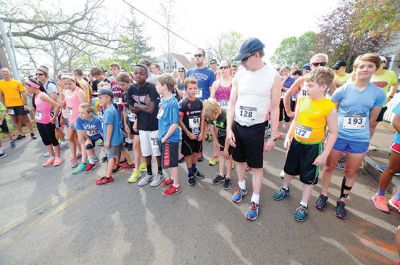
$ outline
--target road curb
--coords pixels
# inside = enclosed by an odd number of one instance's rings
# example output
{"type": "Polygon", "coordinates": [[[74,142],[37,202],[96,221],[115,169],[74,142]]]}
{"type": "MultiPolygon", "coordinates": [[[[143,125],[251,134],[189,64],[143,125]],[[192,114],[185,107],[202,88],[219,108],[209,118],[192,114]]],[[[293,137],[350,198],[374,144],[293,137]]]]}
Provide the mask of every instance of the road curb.
{"type": "MultiPolygon", "coordinates": [[[[367,154],[364,159],[364,163],[363,168],[374,180],[374,181],[378,184],[381,173],[376,167],[378,163],[370,157],[367,154]]],[[[392,193],[396,191],[395,187],[397,186],[400,187],[400,178],[394,176],[388,188],[387,189],[388,192],[392,193]]]]}

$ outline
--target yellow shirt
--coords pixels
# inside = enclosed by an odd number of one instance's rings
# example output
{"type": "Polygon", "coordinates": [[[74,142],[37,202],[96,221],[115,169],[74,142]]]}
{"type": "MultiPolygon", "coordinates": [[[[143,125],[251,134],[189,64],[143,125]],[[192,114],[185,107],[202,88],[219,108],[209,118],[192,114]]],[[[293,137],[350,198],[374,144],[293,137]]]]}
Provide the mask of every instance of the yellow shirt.
{"type": "Polygon", "coordinates": [[[347,73],[345,73],[345,74],[341,76],[336,74],[335,73],[334,79],[335,83],[340,83],[342,85],[344,84],[350,79],[351,75],[347,73]]]}
{"type": "Polygon", "coordinates": [[[378,75],[372,75],[370,82],[383,89],[386,95],[387,96],[389,89],[390,86],[392,86],[398,82],[395,72],[389,70],[385,70],[384,74],[378,75]]]}
{"type": "Polygon", "coordinates": [[[295,139],[299,142],[306,144],[315,144],[319,143],[323,141],[325,137],[325,130],[327,123],[327,119],[332,109],[335,108],[335,104],[330,100],[326,98],[319,100],[314,100],[309,97],[303,97],[298,100],[298,110],[297,123],[295,133],[295,139]]]}
{"type": "Polygon", "coordinates": [[[6,107],[11,107],[22,106],[24,105],[24,101],[21,95],[21,93],[25,92],[25,89],[21,82],[16,80],[11,79],[10,81],[0,80],[0,91],[3,93],[6,107]]]}

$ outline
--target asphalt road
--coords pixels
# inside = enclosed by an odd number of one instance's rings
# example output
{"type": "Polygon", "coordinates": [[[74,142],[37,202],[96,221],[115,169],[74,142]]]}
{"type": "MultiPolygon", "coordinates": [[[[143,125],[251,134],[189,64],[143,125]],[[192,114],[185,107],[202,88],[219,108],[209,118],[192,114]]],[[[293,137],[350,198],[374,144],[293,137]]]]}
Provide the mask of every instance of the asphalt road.
{"type": "MultiPolygon", "coordinates": [[[[209,167],[206,161],[199,164],[199,168],[207,176],[193,187],[186,185],[186,170],[183,164],[180,170],[183,190],[180,194],[166,199],[161,195],[162,187],[142,187],[127,183],[130,172],[122,171],[115,178],[115,182],[101,187],[94,185],[95,178],[105,172],[105,164],[91,174],[71,175],[69,161],[57,168],[42,168],[44,148],[39,139],[34,141],[26,140],[19,142],[16,150],[6,149],[8,156],[0,160],[0,264],[178,264],[376,264],[392,264],[398,258],[394,243],[395,228],[400,224],[399,214],[393,211],[388,215],[375,209],[371,201],[376,185],[370,177],[361,172],[348,204],[349,217],[344,221],[335,218],[334,205],[339,194],[342,172],[336,171],[330,191],[330,204],[325,212],[320,212],[310,205],[309,218],[304,224],[294,221],[293,214],[301,195],[301,183],[295,180],[291,188],[292,197],[280,202],[273,201],[272,192],[282,183],[278,176],[285,159],[281,141],[275,150],[265,155],[263,187],[261,197],[261,214],[256,222],[250,222],[243,218],[251,196],[247,196],[242,204],[237,205],[231,202],[230,198],[237,181],[235,173],[233,187],[227,191],[210,183],[218,167],[209,167]]],[[[205,147],[205,155],[210,157],[212,145],[208,143],[205,147]]],[[[313,193],[312,204],[316,199],[320,190],[318,186],[313,193]]],[[[64,152],[66,159],[70,157],[70,150],[64,152]]],[[[251,188],[251,177],[246,182],[251,188]]]]}

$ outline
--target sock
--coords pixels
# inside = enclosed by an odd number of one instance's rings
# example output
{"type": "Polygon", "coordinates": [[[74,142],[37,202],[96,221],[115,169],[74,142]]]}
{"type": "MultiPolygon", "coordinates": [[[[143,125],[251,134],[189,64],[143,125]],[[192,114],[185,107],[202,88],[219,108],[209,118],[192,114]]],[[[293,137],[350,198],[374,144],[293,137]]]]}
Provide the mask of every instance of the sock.
{"type": "Polygon", "coordinates": [[[189,167],[191,168],[188,168],[188,172],[189,176],[192,176],[193,174],[193,167],[189,167]]]}
{"type": "Polygon", "coordinates": [[[152,169],[151,164],[149,165],[147,165],[147,173],[148,175],[152,175],[152,169]]]}
{"type": "Polygon", "coordinates": [[[89,164],[94,164],[94,157],[90,156],[88,158],[89,164]]]}
{"type": "Polygon", "coordinates": [[[283,189],[287,191],[289,190],[289,188],[284,186],[282,186],[283,189]]]}
{"type": "Polygon", "coordinates": [[[160,166],[158,166],[158,173],[161,173],[162,175],[162,167],[160,166]]]}
{"type": "Polygon", "coordinates": [[[393,197],[395,200],[400,201],[400,187],[397,192],[393,197]]]}
{"type": "Polygon", "coordinates": [[[192,165],[192,169],[193,173],[197,172],[196,163],[193,163],[192,165]]]}
{"type": "Polygon", "coordinates": [[[241,181],[238,181],[238,186],[239,184],[240,189],[245,190],[246,188],[245,180],[241,181]]]}
{"type": "Polygon", "coordinates": [[[307,208],[308,208],[308,203],[301,201],[300,204],[301,205],[307,208]]]}
{"type": "Polygon", "coordinates": [[[253,202],[257,204],[259,204],[259,199],[260,195],[259,194],[255,194],[253,193],[251,200],[251,202],[253,202]]]}
{"type": "Polygon", "coordinates": [[[377,195],[382,196],[386,195],[385,194],[385,189],[380,188],[378,187],[377,195]]]}

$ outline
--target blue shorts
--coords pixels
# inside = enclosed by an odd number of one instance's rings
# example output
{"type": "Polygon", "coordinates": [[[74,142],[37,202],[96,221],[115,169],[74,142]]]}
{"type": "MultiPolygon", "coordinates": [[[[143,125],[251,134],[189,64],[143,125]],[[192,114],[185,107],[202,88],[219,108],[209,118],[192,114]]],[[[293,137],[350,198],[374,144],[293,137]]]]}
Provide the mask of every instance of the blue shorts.
{"type": "Polygon", "coordinates": [[[337,139],[333,147],[333,149],[339,151],[349,153],[357,153],[355,154],[362,153],[366,153],[368,150],[369,146],[369,142],[362,142],[354,141],[338,138],[337,139]]]}

